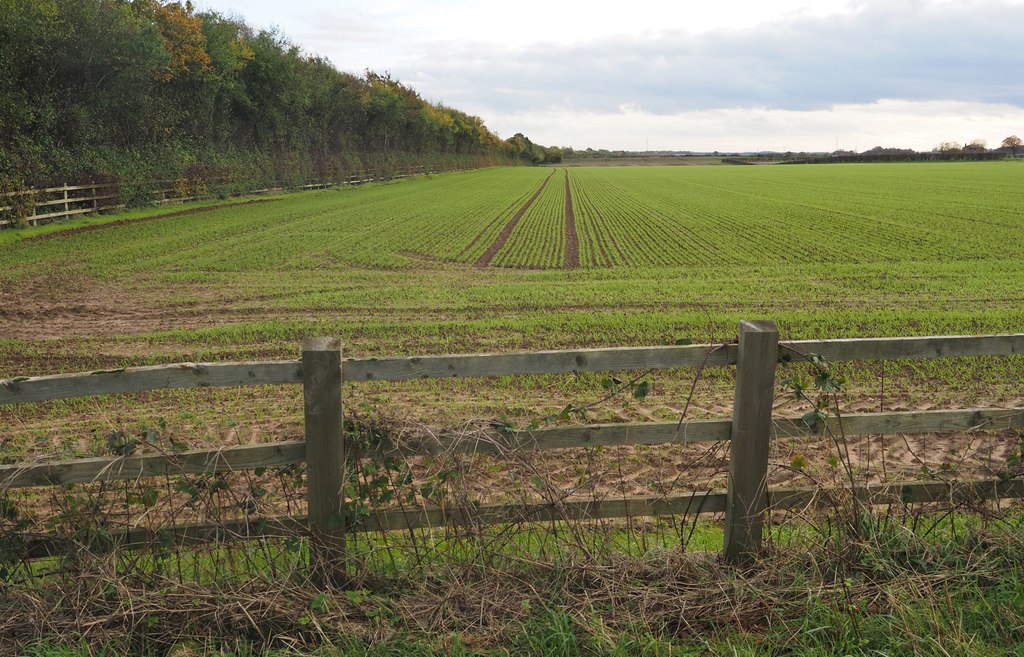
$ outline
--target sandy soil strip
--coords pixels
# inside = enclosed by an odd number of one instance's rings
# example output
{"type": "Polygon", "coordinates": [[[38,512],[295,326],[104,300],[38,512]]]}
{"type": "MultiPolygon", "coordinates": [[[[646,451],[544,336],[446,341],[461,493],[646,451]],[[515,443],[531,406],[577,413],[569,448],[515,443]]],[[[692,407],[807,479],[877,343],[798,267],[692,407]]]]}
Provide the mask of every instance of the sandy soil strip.
{"type": "Polygon", "coordinates": [[[518,222],[544,190],[554,172],[552,171],[529,200],[523,205],[509,221],[493,243],[481,256],[476,262],[474,266],[481,267],[487,267],[498,252],[505,244],[518,222]]]}
{"type": "Polygon", "coordinates": [[[566,199],[565,204],[566,230],[565,269],[575,269],[579,268],[579,240],[576,228],[573,207],[572,195],[569,182],[569,173],[567,169],[565,171],[565,191],[566,199]]]}

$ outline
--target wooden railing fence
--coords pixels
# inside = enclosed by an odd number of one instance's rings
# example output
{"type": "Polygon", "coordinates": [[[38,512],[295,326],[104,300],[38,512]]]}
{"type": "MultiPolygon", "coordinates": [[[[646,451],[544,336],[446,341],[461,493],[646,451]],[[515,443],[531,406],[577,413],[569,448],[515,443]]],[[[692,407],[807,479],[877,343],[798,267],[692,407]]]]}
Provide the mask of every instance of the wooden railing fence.
{"type": "MultiPolygon", "coordinates": [[[[15,226],[33,226],[87,214],[123,208],[119,184],[115,182],[89,184],[73,184],[0,193],[0,229],[15,226]]],[[[165,182],[152,193],[153,203],[162,205],[212,199],[219,196],[234,197],[285,192],[296,188],[283,182],[274,182],[264,187],[225,194],[216,194],[206,191],[208,187],[223,186],[227,181],[222,178],[165,182]]],[[[368,169],[352,175],[340,181],[314,181],[301,184],[297,189],[304,191],[400,179],[440,172],[463,171],[467,168],[442,169],[424,165],[412,165],[393,169],[368,169]]]]}
{"type": "MultiPolygon", "coordinates": [[[[48,462],[30,462],[0,466],[0,489],[142,478],[153,476],[223,472],[307,462],[308,518],[272,518],[217,525],[177,526],[172,533],[178,542],[198,542],[228,535],[251,537],[272,534],[282,529],[308,531],[315,537],[314,559],[327,569],[344,567],[344,538],[348,531],[379,531],[433,527],[467,522],[466,510],[424,506],[415,510],[379,509],[357,525],[347,527],[341,486],[350,457],[342,427],[342,382],[634,370],[737,366],[733,419],[584,425],[499,432],[500,442],[470,441],[444,436],[425,438],[419,444],[385,447],[405,454],[486,453],[510,449],[541,450],[586,447],[732,440],[727,490],[671,496],[642,496],[614,499],[566,500],[557,505],[539,503],[528,510],[530,519],[615,518],[725,512],[725,557],[734,564],[748,561],[761,550],[765,511],[814,504],[819,492],[813,488],[766,489],[770,437],[810,436],[816,433],[799,418],[773,418],[771,414],[776,364],[781,358],[815,353],[832,362],[1024,354],[1024,334],[823,340],[779,342],[774,322],[741,322],[736,344],[568,350],[499,354],[343,359],[338,340],[312,337],[303,343],[301,360],[233,363],[188,363],[79,374],[11,378],[0,382],[0,405],[172,388],[300,384],[304,387],[305,440],[166,454],[147,454],[48,462]]],[[[963,431],[1024,427],[1024,408],[968,409],[848,414],[841,419],[845,435],[963,431]]],[[[997,479],[962,483],[922,481],[864,486],[853,493],[867,503],[889,503],[1024,497],[1024,480],[997,479]]],[[[474,523],[499,523],[523,519],[522,506],[481,505],[472,510],[474,523]]],[[[54,542],[42,537],[31,544],[28,557],[54,553],[54,542]]],[[[119,538],[120,545],[143,543],[149,537],[145,530],[131,530],[119,538]]]]}
{"type": "Polygon", "coordinates": [[[0,194],[0,228],[15,225],[33,225],[121,207],[119,190],[116,183],[95,183],[74,185],[65,184],[61,186],[31,189],[0,194]]]}
{"type": "MultiPolygon", "coordinates": [[[[373,168],[362,170],[339,180],[319,181],[310,181],[302,184],[297,187],[281,181],[271,182],[264,187],[227,194],[226,197],[280,193],[297,189],[303,191],[325,189],[333,187],[354,186],[375,182],[382,182],[442,172],[452,172],[469,170],[465,168],[442,169],[424,165],[411,165],[391,169],[373,168]]],[[[184,180],[177,188],[173,182],[162,183],[162,187],[153,192],[155,204],[163,205],[210,199],[216,196],[204,190],[210,187],[224,186],[227,182],[227,178],[213,178],[192,181],[184,180]]]]}

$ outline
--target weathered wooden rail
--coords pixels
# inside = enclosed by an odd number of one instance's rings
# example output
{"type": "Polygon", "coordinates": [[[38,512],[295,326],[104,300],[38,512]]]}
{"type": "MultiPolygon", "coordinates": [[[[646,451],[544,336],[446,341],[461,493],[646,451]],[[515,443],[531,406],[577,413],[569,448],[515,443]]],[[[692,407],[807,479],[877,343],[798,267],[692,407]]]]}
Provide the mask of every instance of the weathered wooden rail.
{"type": "MultiPolygon", "coordinates": [[[[740,564],[760,551],[763,519],[767,508],[787,508],[814,503],[820,492],[812,488],[767,490],[767,456],[770,437],[800,437],[815,433],[801,419],[771,417],[776,363],[816,353],[833,362],[1024,354],[1024,334],[799,341],[779,342],[773,322],[741,322],[738,341],[726,344],[385,358],[343,359],[338,341],[317,337],[303,343],[302,360],[236,363],[189,363],[74,374],[12,378],[0,381],[0,405],[172,388],[301,384],[304,389],[306,440],[181,452],[0,465],[0,489],[142,478],[152,476],[225,472],[307,462],[308,517],[177,527],[172,533],[183,543],[227,536],[252,537],[305,528],[316,538],[315,559],[328,570],[343,562],[346,531],[370,531],[432,527],[466,522],[466,510],[425,507],[379,510],[357,526],[346,528],[343,499],[339,493],[350,456],[342,429],[342,382],[583,372],[737,366],[733,419],[552,427],[534,430],[497,430],[485,441],[442,435],[422,439],[418,444],[382,445],[379,450],[415,454],[450,452],[496,453],[511,449],[542,450],[593,446],[630,445],[732,440],[728,490],[672,496],[598,500],[571,500],[530,506],[478,505],[471,512],[476,523],[583,518],[611,518],[725,511],[726,517],[726,558],[740,564]]],[[[1024,408],[850,414],[841,418],[845,435],[963,431],[1024,427],[1024,408]]],[[[943,482],[908,482],[859,488],[854,494],[871,503],[914,502],[956,499],[985,499],[1024,496],[1024,482],[993,480],[954,484],[943,482]]],[[[31,540],[28,550],[33,557],[54,552],[58,541],[44,537],[31,540]]],[[[146,531],[134,529],[120,539],[127,546],[146,540],[146,531]]]]}
{"type": "Polygon", "coordinates": [[[95,184],[65,185],[53,187],[39,188],[0,194],[0,228],[18,223],[25,225],[36,225],[43,222],[65,219],[79,215],[124,207],[120,203],[120,196],[116,183],[96,183],[95,184]],[[16,210],[24,215],[19,218],[13,216],[16,210]]]}
{"type": "MultiPolygon", "coordinates": [[[[0,193],[0,229],[19,225],[33,226],[83,215],[122,208],[119,183],[106,182],[91,184],[70,184],[0,193]]],[[[439,168],[423,165],[410,165],[387,171],[380,169],[367,169],[338,181],[312,181],[299,185],[297,189],[307,191],[349,185],[353,186],[445,172],[465,171],[467,168],[439,168]]],[[[152,201],[158,205],[174,204],[213,199],[219,195],[203,191],[209,186],[223,185],[227,179],[214,178],[207,180],[182,180],[179,187],[173,182],[162,182],[162,187],[153,191],[152,201]],[[198,183],[202,190],[195,190],[198,183]]],[[[296,189],[283,182],[274,182],[260,189],[249,189],[225,195],[231,197],[279,193],[296,189]]]]}

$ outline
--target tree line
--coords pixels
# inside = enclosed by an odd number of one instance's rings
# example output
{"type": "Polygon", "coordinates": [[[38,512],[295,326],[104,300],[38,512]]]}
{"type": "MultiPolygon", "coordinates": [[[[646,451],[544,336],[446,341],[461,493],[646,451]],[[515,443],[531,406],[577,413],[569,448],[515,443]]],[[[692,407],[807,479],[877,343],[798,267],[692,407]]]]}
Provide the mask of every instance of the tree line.
{"type": "Polygon", "coordinates": [[[324,58],[306,54],[276,31],[254,29],[241,20],[214,12],[196,12],[191,3],[160,0],[0,0],[0,188],[85,179],[121,179],[126,202],[144,201],[154,185],[170,180],[195,178],[243,187],[271,182],[339,179],[363,170],[422,164],[445,167],[545,161],[546,150],[521,135],[504,141],[488,130],[480,118],[421,98],[416,91],[385,73],[352,74],[340,71],[324,58]]]}

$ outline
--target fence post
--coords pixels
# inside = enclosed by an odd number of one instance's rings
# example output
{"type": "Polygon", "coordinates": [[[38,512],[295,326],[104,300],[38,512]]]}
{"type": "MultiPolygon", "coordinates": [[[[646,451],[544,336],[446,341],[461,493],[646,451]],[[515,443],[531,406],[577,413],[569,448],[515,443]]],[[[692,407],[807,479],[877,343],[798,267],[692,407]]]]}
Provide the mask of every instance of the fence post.
{"type": "Polygon", "coordinates": [[[735,395],[732,423],[731,444],[724,540],[726,562],[738,565],[749,564],[762,548],[762,528],[767,499],[767,469],[775,373],[778,357],[778,332],[774,321],[745,321],[740,321],[735,395]]]}
{"type": "Polygon", "coordinates": [[[314,577],[329,581],[341,581],[345,573],[345,546],[344,485],[347,454],[343,438],[342,411],[342,386],[341,343],[339,339],[318,337],[305,339],[302,346],[302,365],[306,452],[308,517],[312,539],[310,547],[310,564],[314,577]]]}

